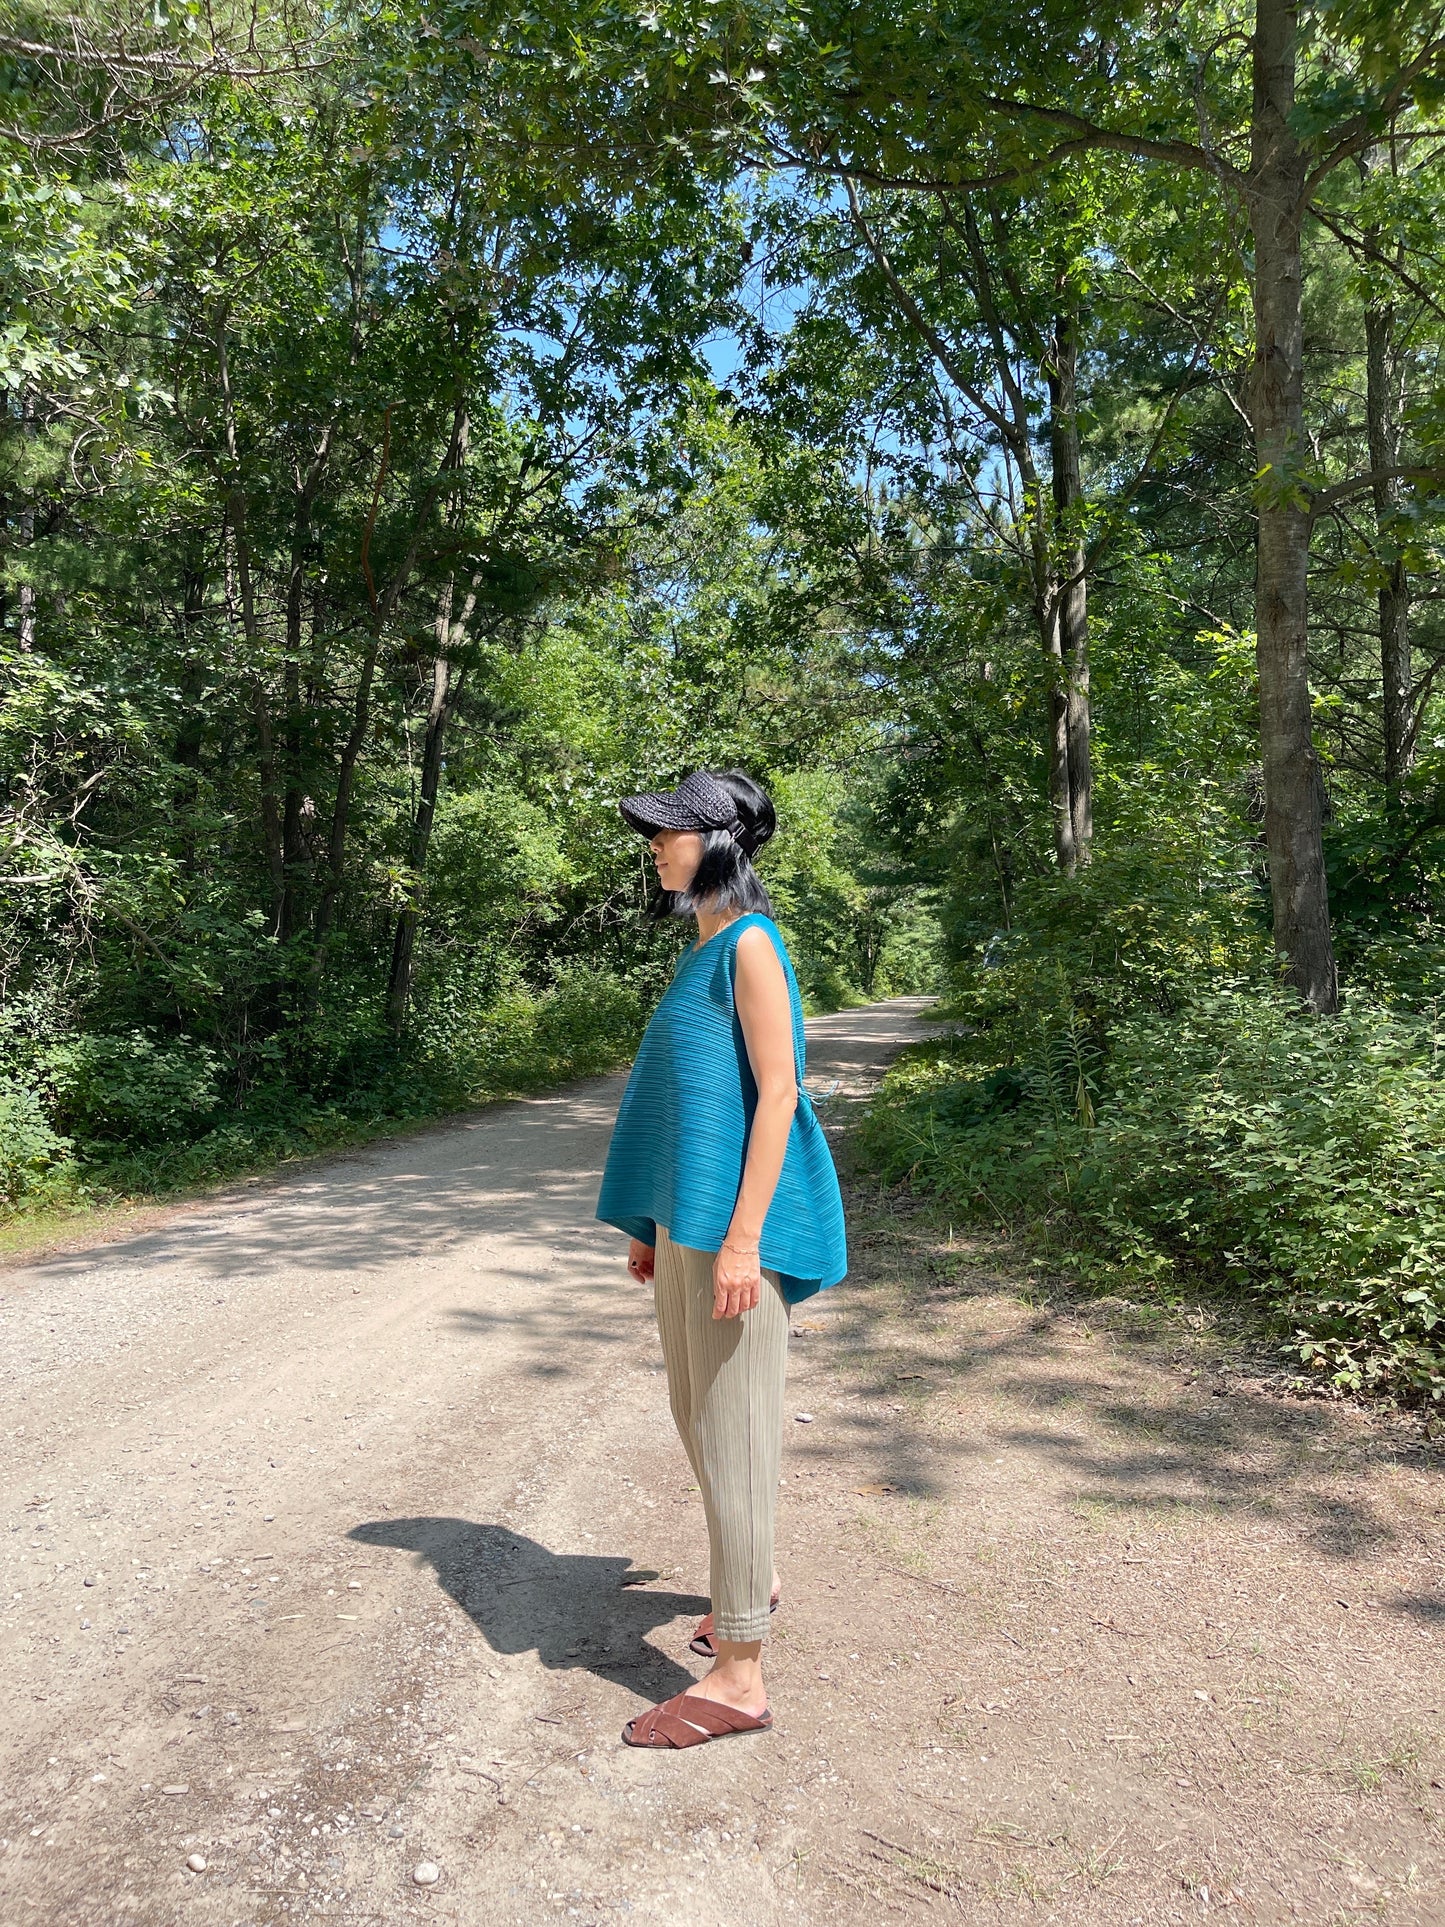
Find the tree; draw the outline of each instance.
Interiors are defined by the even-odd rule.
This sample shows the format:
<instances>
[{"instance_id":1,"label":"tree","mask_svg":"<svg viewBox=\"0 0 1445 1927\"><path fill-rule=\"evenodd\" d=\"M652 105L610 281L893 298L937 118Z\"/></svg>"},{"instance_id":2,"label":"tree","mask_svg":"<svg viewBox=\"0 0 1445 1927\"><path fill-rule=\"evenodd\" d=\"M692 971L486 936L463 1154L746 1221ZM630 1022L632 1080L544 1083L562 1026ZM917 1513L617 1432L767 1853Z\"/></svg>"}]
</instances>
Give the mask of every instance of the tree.
<instances>
[{"instance_id":1,"label":"tree","mask_svg":"<svg viewBox=\"0 0 1445 1927\"><path fill-rule=\"evenodd\" d=\"M900 218L885 204L872 220L857 183L844 177L850 215L888 294L957 394L959 408L945 410L940 426L946 439L971 432L978 452L950 451L975 473L996 449L1010 472L1007 494L1016 504L1033 616L1045 661L1049 792L1056 862L1066 874L1089 858L1093 832L1087 583L1078 376L1081 262L1046 191L1004 206L998 196L924 203L921 235L905 213L898 233L926 261L924 286L897 265L878 223ZM1054 242L1039 235L1053 216ZM953 291L964 293L966 312L959 314Z\"/></svg>"},{"instance_id":2,"label":"tree","mask_svg":"<svg viewBox=\"0 0 1445 1927\"><path fill-rule=\"evenodd\" d=\"M1349 493L1372 488L1368 473L1319 489L1304 436L1302 234L1326 182L1388 130L1411 145L1435 140L1427 119L1445 87L1445 22L1344 1L1312 11L1305 36L1296 0L1258 0L1248 35L1210 4L1174 12L1166 29L1132 7L1060 9L1020 34L1015 11L1000 4L971 9L965 19L907 8L759 6L688 26L676 15L662 29L670 75L655 70L668 125L715 128L717 140L762 160L907 193L979 194L1099 154L1139 167L1198 173L1216 184L1230 215L1239 219L1254 319L1254 365L1244 393L1256 454L1258 687L1267 838L1276 947L1289 978L1313 1009L1334 1011L1338 997L1323 853L1323 784L1313 735L1307 656L1309 539L1314 518ZM593 59L615 85L622 62Z\"/></svg>"}]
</instances>

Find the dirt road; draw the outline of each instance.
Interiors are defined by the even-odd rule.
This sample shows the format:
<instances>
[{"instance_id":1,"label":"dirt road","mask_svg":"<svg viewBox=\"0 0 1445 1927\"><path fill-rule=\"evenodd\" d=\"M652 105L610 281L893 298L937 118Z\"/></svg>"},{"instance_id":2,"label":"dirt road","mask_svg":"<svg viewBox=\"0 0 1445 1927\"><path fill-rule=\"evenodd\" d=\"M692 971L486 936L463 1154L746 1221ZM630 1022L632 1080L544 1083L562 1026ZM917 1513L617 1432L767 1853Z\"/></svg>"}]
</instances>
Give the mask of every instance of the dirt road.
<instances>
[{"instance_id":1,"label":"dirt road","mask_svg":"<svg viewBox=\"0 0 1445 1927\"><path fill-rule=\"evenodd\" d=\"M770 1652L776 1732L675 1757L621 1749L622 1721L699 1671L685 1645L706 1576L701 1509L670 1427L647 1297L625 1283L619 1245L589 1215L618 1080L499 1108L184 1211L144 1235L0 1275L5 1695L0 1723L0 1922L248 1927L301 1918L511 1927L550 1919L712 1927L920 1918L1127 1927L1196 1920L1445 1922L1440 1733L1445 1705L1442 1489L1432 1450L1403 1425L1288 1399L1240 1369L1215 1334L1112 1305L1047 1304L1007 1250L957 1243L934 1217L864 1184L852 1186L855 1277L796 1318L780 1537L784 1598ZM904 1002L811 1025L812 1082L842 1081L835 1118L921 1014Z\"/></svg>"}]
</instances>

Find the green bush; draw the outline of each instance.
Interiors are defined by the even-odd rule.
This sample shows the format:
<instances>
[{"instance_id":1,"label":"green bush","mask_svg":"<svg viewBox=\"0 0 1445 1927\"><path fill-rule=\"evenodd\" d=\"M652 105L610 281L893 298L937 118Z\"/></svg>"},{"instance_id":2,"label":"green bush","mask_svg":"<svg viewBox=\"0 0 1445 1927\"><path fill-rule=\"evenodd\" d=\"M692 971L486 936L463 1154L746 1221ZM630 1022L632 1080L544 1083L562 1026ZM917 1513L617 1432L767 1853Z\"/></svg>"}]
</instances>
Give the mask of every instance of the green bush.
<instances>
[{"instance_id":1,"label":"green bush","mask_svg":"<svg viewBox=\"0 0 1445 1927\"><path fill-rule=\"evenodd\" d=\"M368 1032L363 1012L354 1017L349 1057L325 1064L327 1095L317 1096L297 1081L278 1046L251 1054L252 1079L238 1104L222 1108L216 1100L214 1060L208 1050L187 1042L159 1047L146 1037L79 1037L46 1053L67 1117L75 1117L82 1162L68 1166L96 1196L133 1196L211 1182L280 1158L310 1154L489 1099L611 1070L628 1060L640 1035L645 1014L636 987L611 974L575 966L541 994L520 989L490 996L459 973L452 983L435 985L413 1034L401 1043L378 1030L365 1051L356 1042ZM13 1209L20 1200L25 1158L41 1160L30 1183L70 1146L50 1129L38 1100L22 1090L26 1136L9 1122L0 1096L0 1206ZM7 1182L10 1159L22 1175Z\"/></svg>"},{"instance_id":2,"label":"green bush","mask_svg":"<svg viewBox=\"0 0 1445 1927\"><path fill-rule=\"evenodd\" d=\"M52 1130L37 1095L21 1086L0 1083L0 1203L12 1210L54 1193L56 1179L72 1170L70 1141Z\"/></svg>"},{"instance_id":3,"label":"green bush","mask_svg":"<svg viewBox=\"0 0 1445 1927\"><path fill-rule=\"evenodd\" d=\"M1247 1291L1280 1320L1307 1366L1339 1387L1435 1401L1445 1396L1445 1089L1441 1079L1441 1040L1432 1022L1356 1001L1337 1020L1314 1019L1273 986L1240 984L1196 995L1178 1012L1122 1018L1096 1043L1086 1028L1061 1018L1022 1060L988 1071L975 1040L948 1052L933 1047L893 1073L866 1129L874 1163L893 1176L909 1175L960 1206L1011 1224L1031 1224L1087 1264L1101 1260L1157 1283L1180 1271Z\"/></svg>"},{"instance_id":4,"label":"green bush","mask_svg":"<svg viewBox=\"0 0 1445 1927\"><path fill-rule=\"evenodd\" d=\"M462 963L432 979L418 1008L415 1035L418 1069L434 1093L447 1093L446 1102L458 1105L515 1091L532 1090L564 1078L607 1072L627 1060L641 1035L645 1014L637 986L613 973L577 965L560 973L550 989L538 993L519 985L494 990Z\"/></svg>"},{"instance_id":5,"label":"green bush","mask_svg":"<svg viewBox=\"0 0 1445 1927\"><path fill-rule=\"evenodd\" d=\"M631 1056L640 1039L646 1017L634 987L610 974L578 966L562 975L538 1008L534 1034L539 1057L549 1076L586 1076L610 1071Z\"/></svg>"},{"instance_id":6,"label":"green bush","mask_svg":"<svg viewBox=\"0 0 1445 1927\"><path fill-rule=\"evenodd\" d=\"M161 1042L136 1029L126 1035L82 1034L49 1049L45 1068L55 1091L58 1118L82 1143L145 1145L198 1137L210 1124L218 1099L218 1060L214 1051L186 1037Z\"/></svg>"}]
</instances>

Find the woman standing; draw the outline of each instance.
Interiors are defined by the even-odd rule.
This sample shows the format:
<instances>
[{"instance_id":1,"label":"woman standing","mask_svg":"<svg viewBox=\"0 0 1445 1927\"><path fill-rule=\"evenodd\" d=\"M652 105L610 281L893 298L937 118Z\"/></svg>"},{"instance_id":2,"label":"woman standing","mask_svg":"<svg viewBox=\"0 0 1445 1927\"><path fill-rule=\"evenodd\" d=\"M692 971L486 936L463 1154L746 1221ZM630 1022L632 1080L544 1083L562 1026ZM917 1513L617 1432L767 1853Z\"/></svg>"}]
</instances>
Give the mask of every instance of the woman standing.
<instances>
[{"instance_id":1,"label":"woman standing","mask_svg":"<svg viewBox=\"0 0 1445 1927\"><path fill-rule=\"evenodd\" d=\"M660 886L658 913L695 916L698 929L645 1033L612 1136L596 1215L630 1236L629 1271L640 1281L652 1280L673 1415L701 1491L709 1535L712 1609L691 1644L714 1664L698 1686L629 1721L622 1738L633 1746L679 1748L771 1726L760 1648L777 1596L773 1551L790 1304L839 1281L847 1270L841 1197L827 1142L800 1085L805 1061L802 1010L797 984L765 890L749 861L776 828L773 806L761 787L740 771L698 772L670 792L623 799L623 819L649 839Z\"/></svg>"}]
</instances>

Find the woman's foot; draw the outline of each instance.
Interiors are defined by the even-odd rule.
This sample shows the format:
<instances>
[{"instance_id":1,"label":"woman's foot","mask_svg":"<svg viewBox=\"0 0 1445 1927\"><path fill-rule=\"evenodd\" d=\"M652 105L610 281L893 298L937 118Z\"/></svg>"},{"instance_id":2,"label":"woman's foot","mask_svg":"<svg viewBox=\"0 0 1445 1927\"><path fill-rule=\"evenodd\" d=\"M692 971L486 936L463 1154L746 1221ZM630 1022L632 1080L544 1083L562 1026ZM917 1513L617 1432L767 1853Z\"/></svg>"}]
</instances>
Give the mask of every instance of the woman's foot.
<instances>
[{"instance_id":1,"label":"woman's foot","mask_svg":"<svg viewBox=\"0 0 1445 1927\"><path fill-rule=\"evenodd\" d=\"M710 1610L699 1623L689 1643L690 1649L703 1657L717 1658L718 1644L714 1636L714 1615ZM781 1582L775 1570L772 1579L770 1594L770 1611L776 1611L779 1602Z\"/></svg>"}]
</instances>

